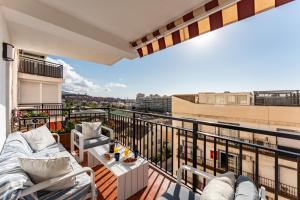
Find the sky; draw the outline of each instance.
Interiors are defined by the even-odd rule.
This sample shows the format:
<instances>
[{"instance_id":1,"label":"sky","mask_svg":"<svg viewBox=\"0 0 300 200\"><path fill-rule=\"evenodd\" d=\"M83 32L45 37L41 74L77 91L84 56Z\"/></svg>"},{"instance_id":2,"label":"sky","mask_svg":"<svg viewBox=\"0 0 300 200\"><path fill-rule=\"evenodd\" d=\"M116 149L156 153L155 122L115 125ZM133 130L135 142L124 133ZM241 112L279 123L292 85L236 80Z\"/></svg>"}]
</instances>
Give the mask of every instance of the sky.
<instances>
[{"instance_id":1,"label":"sky","mask_svg":"<svg viewBox=\"0 0 300 200\"><path fill-rule=\"evenodd\" d=\"M280 7L203 35L145 57L132 60L123 59L110 67L89 62L54 56L48 57L50 61L58 62L64 65L64 79L63 90L78 93L87 93L94 96L130 98L135 98L137 93L168 95L179 94L186 94L202 92L222 92L226 91L237 92L265 90L300 89L300 0Z\"/></svg>"}]
</instances>

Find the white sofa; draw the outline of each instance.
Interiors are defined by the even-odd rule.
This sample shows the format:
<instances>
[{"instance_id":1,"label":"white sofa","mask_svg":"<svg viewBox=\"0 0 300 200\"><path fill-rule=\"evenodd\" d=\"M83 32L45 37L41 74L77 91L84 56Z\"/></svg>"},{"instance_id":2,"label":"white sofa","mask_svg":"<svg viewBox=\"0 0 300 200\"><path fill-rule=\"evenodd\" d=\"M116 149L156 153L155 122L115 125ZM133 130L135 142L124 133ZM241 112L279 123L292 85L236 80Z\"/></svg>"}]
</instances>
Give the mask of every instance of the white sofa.
<instances>
[{"instance_id":1,"label":"white sofa","mask_svg":"<svg viewBox=\"0 0 300 200\"><path fill-rule=\"evenodd\" d=\"M59 135L55 134L58 142L38 152L33 151L28 143L22 136L20 132L16 132L8 135L2 151L0 155L0 199L23 199L23 197L26 199L72 199L76 200L89 199L96 199L96 191L94 173L91 168L81 167L74 158L59 142ZM26 173L20 166L18 159L20 157L44 157L58 154L70 157L71 165L74 171L61 177L53 178L37 184L34 184ZM76 177L76 182L74 186L69 188L57 191L46 191L47 188L71 177Z\"/></svg>"}]
</instances>

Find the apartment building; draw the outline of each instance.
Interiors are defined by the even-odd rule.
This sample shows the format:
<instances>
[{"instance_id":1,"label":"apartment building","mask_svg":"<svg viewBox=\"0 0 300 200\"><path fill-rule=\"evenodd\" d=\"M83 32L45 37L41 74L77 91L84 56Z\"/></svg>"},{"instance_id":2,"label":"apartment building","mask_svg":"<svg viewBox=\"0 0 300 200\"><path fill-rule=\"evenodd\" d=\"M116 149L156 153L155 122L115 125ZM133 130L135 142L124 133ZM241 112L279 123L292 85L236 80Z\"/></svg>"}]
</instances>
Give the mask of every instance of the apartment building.
<instances>
[{"instance_id":1,"label":"apartment building","mask_svg":"<svg viewBox=\"0 0 300 200\"><path fill-rule=\"evenodd\" d=\"M136 98L136 108L140 110L154 111L155 112L170 113L172 109L172 100L170 96L165 96L167 95L161 96L156 94L154 95L150 94L152 95L146 96L145 94L139 93Z\"/></svg>"},{"instance_id":2,"label":"apartment building","mask_svg":"<svg viewBox=\"0 0 300 200\"><path fill-rule=\"evenodd\" d=\"M298 135L300 134L300 107L284 106L268 106L256 105L252 101L253 95L247 92L243 93L203 93L187 95L174 95L172 98L172 115L178 117L186 117L194 119L238 127L247 127L277 131L282 131ZM271 135L258 134L254 132L241 131L204 125L199 125L198 129L199 131L229 138L241 141L248 143L257 144L270 148L287 150L296 152L300 151L298 140L292 140ZM213 160L215 155L217 160L216 164L217 169L222 170L226 164L225 157L226 153L225 144L217 140L216 150L213 141L207 142L207 151L203 153L203 140L198 140L197 144L198 148L197 153L197 162L202 163L205 157L208 169L212 170L214 166ZM240 162L242 162L243 169L242 173L250 176L255 174L255 151L252 149L242 148L243 154L242 160L239 157L239 146L231 146L228 150L228 164L230 169L238 173L238 167ZM282 160L279 164L279 181L283 191L287 191L291 193L296 193L296 189L297 183L290 178L297 175L296 160ZM261 183L271 187L274 182L274 172L275 168L273 155L263 151L260 155L260 166L259 179ZM186 156L189 163L192 163L192 145L193 139L191 135L183 133L177 133L175 137L174 141L178 143L178 152L181 163L185 163ZM187 128L192 130L193 126L191 123L183 123L174 121L173 125L178 127ZM282 195L282 199L293 198ZM196 98L192 101L188 101L192 97ZM193 178L189 177L190 181Z\"/></svg>"},{"instance_id":3,"label":"apartment building","mask_svg":"<svg viewBox=\"0 0 300 200\"><path fill-rule=\"evenodd\" d=\"M63 69L62 65L46 61L47 55L45 55L34 53L28 51L20 50L17 54L17 60L16 65L18 65L14 67L14 72L16 75L12 84L13 86L12 90L16 95L13 101L14 103L13 107L28 107L33 106L35 107L42 104L53 104L53 105L62 103L61 93L61 89L63 81Z\"/></svg>"}]
</instances>

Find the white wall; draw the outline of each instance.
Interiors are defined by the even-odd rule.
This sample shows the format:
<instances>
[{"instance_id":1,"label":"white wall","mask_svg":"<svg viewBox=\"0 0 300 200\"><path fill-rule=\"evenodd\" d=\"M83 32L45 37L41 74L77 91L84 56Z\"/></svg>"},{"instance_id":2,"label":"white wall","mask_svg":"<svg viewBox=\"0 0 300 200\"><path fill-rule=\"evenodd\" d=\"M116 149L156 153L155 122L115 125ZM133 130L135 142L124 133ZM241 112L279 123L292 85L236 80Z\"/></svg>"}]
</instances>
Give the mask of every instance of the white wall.
<instances>
[{"instance_id":1,"label":"white wall","mask_svg":"<svg viewBox=\"0 0 300 200\"><path fill-rule=\"evenodd\" d=\"M5 141L9 126L9 115L10 111L9 106L9 68L11 64L3 60L2 55L2 50L3 48L2 43L5 42L9 42L9 36L6 22L5 21L2 14L1 7L0 10L0 57L0 108L0 151L2 150L3 144Z\"/></svg>"}]
</instances>

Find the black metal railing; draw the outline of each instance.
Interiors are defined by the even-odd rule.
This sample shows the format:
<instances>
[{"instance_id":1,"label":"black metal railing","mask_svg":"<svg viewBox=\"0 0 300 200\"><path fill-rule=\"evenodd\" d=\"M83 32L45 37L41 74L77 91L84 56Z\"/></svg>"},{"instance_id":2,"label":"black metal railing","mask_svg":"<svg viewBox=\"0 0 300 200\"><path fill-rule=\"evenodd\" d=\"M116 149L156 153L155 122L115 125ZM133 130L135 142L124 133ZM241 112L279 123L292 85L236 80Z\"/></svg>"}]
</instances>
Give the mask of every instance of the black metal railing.
<instances>
[{"instance_id":1,"label":"black metal railing","mask_svg":"<svg viewBox=\"0 0 300 200\"><path fill-rule=\"evenodd\" d=\"M36 59L29 57L24 56L20 56L18 71L24 73L36 75L49 77L56 78L63 78L63 66L59 64L54 63L43 60Z\"/></svg>"},{"instance_id":2,"label":"black metal railing","mask_svg":"<svg viewBox=\"0 0 300 200\"><path fill-rule=\"evenodd\" d=\"M300 197L298 188L300 184L299 176L300 168L300 154L293 152L285 151L274 148L251 143L210 133L203 132L199 126L208 126L247 132L251 134L271 136L277 138L287 138L295 141L300 142L300 136L281 132L250 128L246 127L201 121L147 113L128 111L129 115L114 114L111 110L109 117L116 124L115 129L116 135L121 143L137 149L141 155L166 173L172 176L176 176L176 171L182 164L188 164L206 171L210 172L215 175L229 171L235 172L237 176L248 174L255 182L259 186L265 186L269 192L274 193L272 198L276 199L280 196L286 197L290 199L297 199ZM297 179L297 185L288 185L294 182L288 183L280 182L279 162L282 164L292 163L297 166L294 170L295 176L291 176L291 179ZM192 176L188 176L185 172L184 182L196 191L200 185L205 186L205 180L198 180L198 177ZM165 119L177 122L170 125L159 123L148 119L149 117ZM269 159L273 160L273 162L268 170L269 177L260 175L267 172L260 167L265 164L270 165ZM218 158L218 153L221 149L225 155L223 166L219 166L220 158ZM236 154L236 167L230 166L229 155ZM203 154L203 163L199 164L199 158L198 151L200 148ZM184 154L183 159L177 159L173 155L179 153ZM191 124L190 128L184 128L180 124ZM183 152L178 152L179 145L183 145ZM251 162L248 163L247 157L251 153ZM251 165L251 172L244 171ZM191 151L187 150L190 142ZM269 174L270 170L274 175ZM211 155L211 160L207 159Z\"/></svg>"},{"instance_id":3,"label":"black metal railing","mask_svg":"<svg viewBox=\"0 0 300 200\"><path fill-rule=\"evenodd\" d=\"M291 198L292 199L296 199L297 195L297 188L280 182L279 185L280 189L279 190L279 194L285 197ZM275 180L259 175L258 178L258 183L260 186L264 186L266 188L270 191L274 192ZM214 160L212 159L207 159L204 161L204 159L203 155L199 156L198 154L197 157L197 164L200 166L204 166L205 162L207 169L213 170L214 164ZM243 170L242 173L243 176L247 176L252 179L255 180L255 173L248 172ZM237 173L237 168L235 167L233 162L228 161L229 168L229 172L230 171ZM185 153L181 151L183 149L178 149L179 154L177 155L180 159L185 160ZM219 173L225 173L227 169L223 168L222 166L218 166L217 171ZM192 163L192 153L188 153L187 156L187 160Z\"/></svg>"},{"instance_id":4,"label":"black metal railing","mask_svg":"<svg viewBox=\"0 0 300 200\"><path fill-rule=\"evenodd\" d=\"M183 165L189 165L215 175L229 171L233 171L237 176L244 175L251 177L258 187L265 186L271 198L277 200L280 196L291 199L299 199L300 195L300 154L295 152L278 149L274 147L265 146L219 135L205 131L205 127L220 128L234 130L251 134L268 136L278 138L285 138L289 139L293 142L300 142L300 135L291 134L284 132L265 130L227 124L204 121L147 113L125 110L102 108L97 109L89 109L82 111L77 111L73 109L61 109L61 116L53 115L47 119L50 124L54 122L60 121L64 129L71 128L67 125L72 122L79 123L82 121L94 121L101 120L115 131L115 135L119 142L131 148L139 151L141 156L168 175L175 177L178 168ZM185 184L195 191L203 189L206 184L206 180L200 179L196 176L185 172L183 180ZM291 171L287 174L283 174L279 168L285 166ZM24 125L21 118L18 119L22 122L17 123L21 130ZM289 176L289 179L281 180L282 176ZM40 110L35 110L35 112L40 112Z\"/></svg>"},{"instance_id":5,"label":"black metal railing","mask_svg":"<svg viewBox=\"0 0 300 200\"><path fill-rule=\"evenodd\" d=\"M20 108L20 110L24 110L30 111L30 109L36 113L40 113L45 112L49 115L62 115L63 105L62 103L27 103L25 104L18 104L18 108Z\"/></svg>"},{"instance_id":6,"label":"black metal railing","mask_svg":"<svg viewBox=\"0 0 300 200\"><path fill-rule=\"evenodd\" d=\"M75 124L85 121L93 122L94 121L102 121L107 123L107 118L108 113L106 108L96 109L89 108L81 109L70 109L60 108L62 109L51 108L53 107L48 105L46 106L44 105L39 108L26 108L13 111L12 116L12 131L28 131L32 129L46 124L51 131L56 132L70 132L74 128Z\"/></svg>"}]
</instances>

